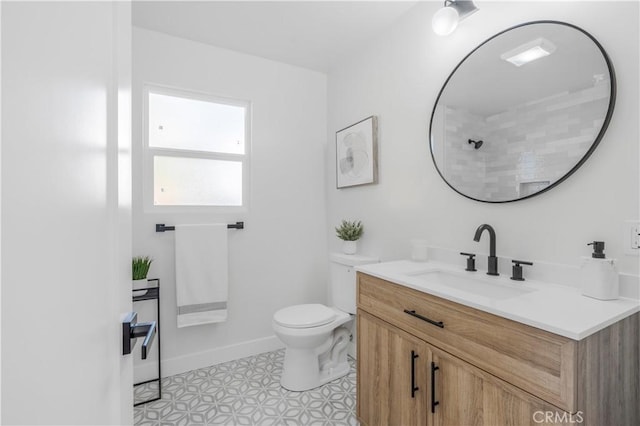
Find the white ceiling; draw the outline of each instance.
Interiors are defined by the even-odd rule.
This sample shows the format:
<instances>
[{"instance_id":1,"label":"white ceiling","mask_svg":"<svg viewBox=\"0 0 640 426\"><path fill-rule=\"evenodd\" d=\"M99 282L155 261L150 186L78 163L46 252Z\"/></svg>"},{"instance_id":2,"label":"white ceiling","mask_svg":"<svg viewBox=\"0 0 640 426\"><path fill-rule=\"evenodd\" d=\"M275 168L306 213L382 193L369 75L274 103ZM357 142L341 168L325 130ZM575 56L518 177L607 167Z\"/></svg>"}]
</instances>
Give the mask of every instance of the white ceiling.
<instances>
[{"instance_id":1,"label":"white ceiling","mask_svg":"<svg viewBox=\"0 0 640 426\"><path fill-rule=\"evenodd\" d=\"M319 71L326 72L341 58L357 48L389 26L418 2L418 0L404 1L189 1L138 1L133 2L133 25L140 27L180 37Z\"/></svg>"}]
</instances>

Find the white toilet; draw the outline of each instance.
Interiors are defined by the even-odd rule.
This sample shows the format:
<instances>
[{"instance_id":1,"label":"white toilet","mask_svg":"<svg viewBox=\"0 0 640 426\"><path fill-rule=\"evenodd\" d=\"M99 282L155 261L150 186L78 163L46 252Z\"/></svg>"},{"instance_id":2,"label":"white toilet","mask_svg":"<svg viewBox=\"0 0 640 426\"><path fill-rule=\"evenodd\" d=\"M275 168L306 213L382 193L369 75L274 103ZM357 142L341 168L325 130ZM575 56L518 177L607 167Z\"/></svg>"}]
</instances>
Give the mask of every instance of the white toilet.
<instances>
[{"instance_id":1,"label":"white toilet","mask_svg":"<svg viewBox=\"0 0 640 426\"><path fill-rule=\"evenodd\" d=\"M291 306L280 310L274 314L272 324L276 335L286 346L281 383L282 387L294 391L301 391L315 388L345 375L350 371L347 356L347 351L351 336L350 325L356 311L356 276L354 266L378 262L378 259L363 256L332 253L330 257L330 295L334 306L330 307L320 304L307 304Z\"/></svg>"}]
</instances>

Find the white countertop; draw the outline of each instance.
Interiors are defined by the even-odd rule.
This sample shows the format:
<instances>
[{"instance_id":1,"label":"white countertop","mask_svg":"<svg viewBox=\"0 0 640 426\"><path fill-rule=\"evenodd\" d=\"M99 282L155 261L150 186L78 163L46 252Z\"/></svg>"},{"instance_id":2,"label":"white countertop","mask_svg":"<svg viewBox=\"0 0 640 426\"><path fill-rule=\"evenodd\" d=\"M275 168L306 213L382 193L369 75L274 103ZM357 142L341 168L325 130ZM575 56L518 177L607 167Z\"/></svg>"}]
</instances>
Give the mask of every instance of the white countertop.
<instances>
[{"instance_id":1,"label":"white countertop","mask_svg":"<svg viewBox=\"0 0 640 426\"><path fill-rule=\"evenodd\" d=\"M531 280L521 282L510 280L508 276L491 277L484 271L468 272L458 266L440 262L417 262L402 260L357 266L355 270L451 301L576 340L580 340L628 316L640 311L640 304L638 300L621 298L616 300L603 301L583 296L580 290L574 287ZM484 283L497 286L496 297L486 297L480 290L475 294L446 285L435 280L426 280L419 275L430 271L441 271L462 279L470 278L478 281L480 288ZM522 290L527 293L511 295Z\"/></svg>"}]
</instances>

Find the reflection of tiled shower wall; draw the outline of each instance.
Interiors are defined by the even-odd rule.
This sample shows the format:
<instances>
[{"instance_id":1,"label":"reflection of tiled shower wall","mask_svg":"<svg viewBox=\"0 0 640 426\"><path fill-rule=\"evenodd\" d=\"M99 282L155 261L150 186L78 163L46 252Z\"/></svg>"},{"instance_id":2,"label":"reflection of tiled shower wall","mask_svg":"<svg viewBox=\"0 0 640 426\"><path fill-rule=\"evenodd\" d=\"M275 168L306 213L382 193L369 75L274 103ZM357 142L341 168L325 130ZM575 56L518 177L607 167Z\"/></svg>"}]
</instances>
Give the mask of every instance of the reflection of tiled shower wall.
<instances>
[{"instance_id":1,"label":"reflection of tiled shower wall","mask_svg":"<svg viewBox=\"0 0 640 426\"><path fill-rule=\"evenodd\" d=\"M609 82L602 82L596 86L575 92L566 92L517 106L504 112L484 118L460 110L446 109L446 129L448 146L455 146L448 151L447 163L458 169L457 173L449 175L451 183L465 189L461 192L495 200L519 198L521 184L540 185L547 181L553 183L569 170L566 164L576 165L586 152L601 127L608 104ZM473 134L484 140L483 146L476 152L466 141ZM459 129L466 126L472 129L469 135L460 133ZM484 182L484 190L480 190L479 180ZM467 169L468 177L463 172L463 168Z\"/></svg>"},{"instance_id":2,"label":"reflection of tiled shower wall","mask_svg":"<svg viewBox=\"0 0 640 426\"><path fill-rule=\"evenodd\" d=\"M473 196L482 192L486 174L485 167L487 153L481 149L479 150L474 149L473 145L468 143L468 139L480 140L484 137L480 133L485 126L483 118L462 110L456 110L445 107L445 117L446 149L444 155L444 164L446 164L445 177L450 184L464 194Z\"/></svg>"}]
</instances>

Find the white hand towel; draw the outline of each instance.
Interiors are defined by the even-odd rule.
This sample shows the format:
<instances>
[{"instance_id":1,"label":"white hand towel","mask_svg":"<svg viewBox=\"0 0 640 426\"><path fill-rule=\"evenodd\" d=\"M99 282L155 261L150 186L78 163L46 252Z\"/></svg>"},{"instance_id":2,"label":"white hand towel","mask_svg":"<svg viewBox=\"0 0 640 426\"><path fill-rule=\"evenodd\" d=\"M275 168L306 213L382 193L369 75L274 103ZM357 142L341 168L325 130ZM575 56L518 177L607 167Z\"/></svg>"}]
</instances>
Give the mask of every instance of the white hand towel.
<instances>
[{"instance_id":1,"label":"white hand towel","mask_svg":"<svg viewBox=\"0 0 640 426\"><path fill-rule=\"evenodd\" d=\"M227 321L228 271L227 224L212 224L210 225L176 225L175 231L176 290L178 311L177 322L178 328L182 327Z\"/></svg>"}]
</instances>

